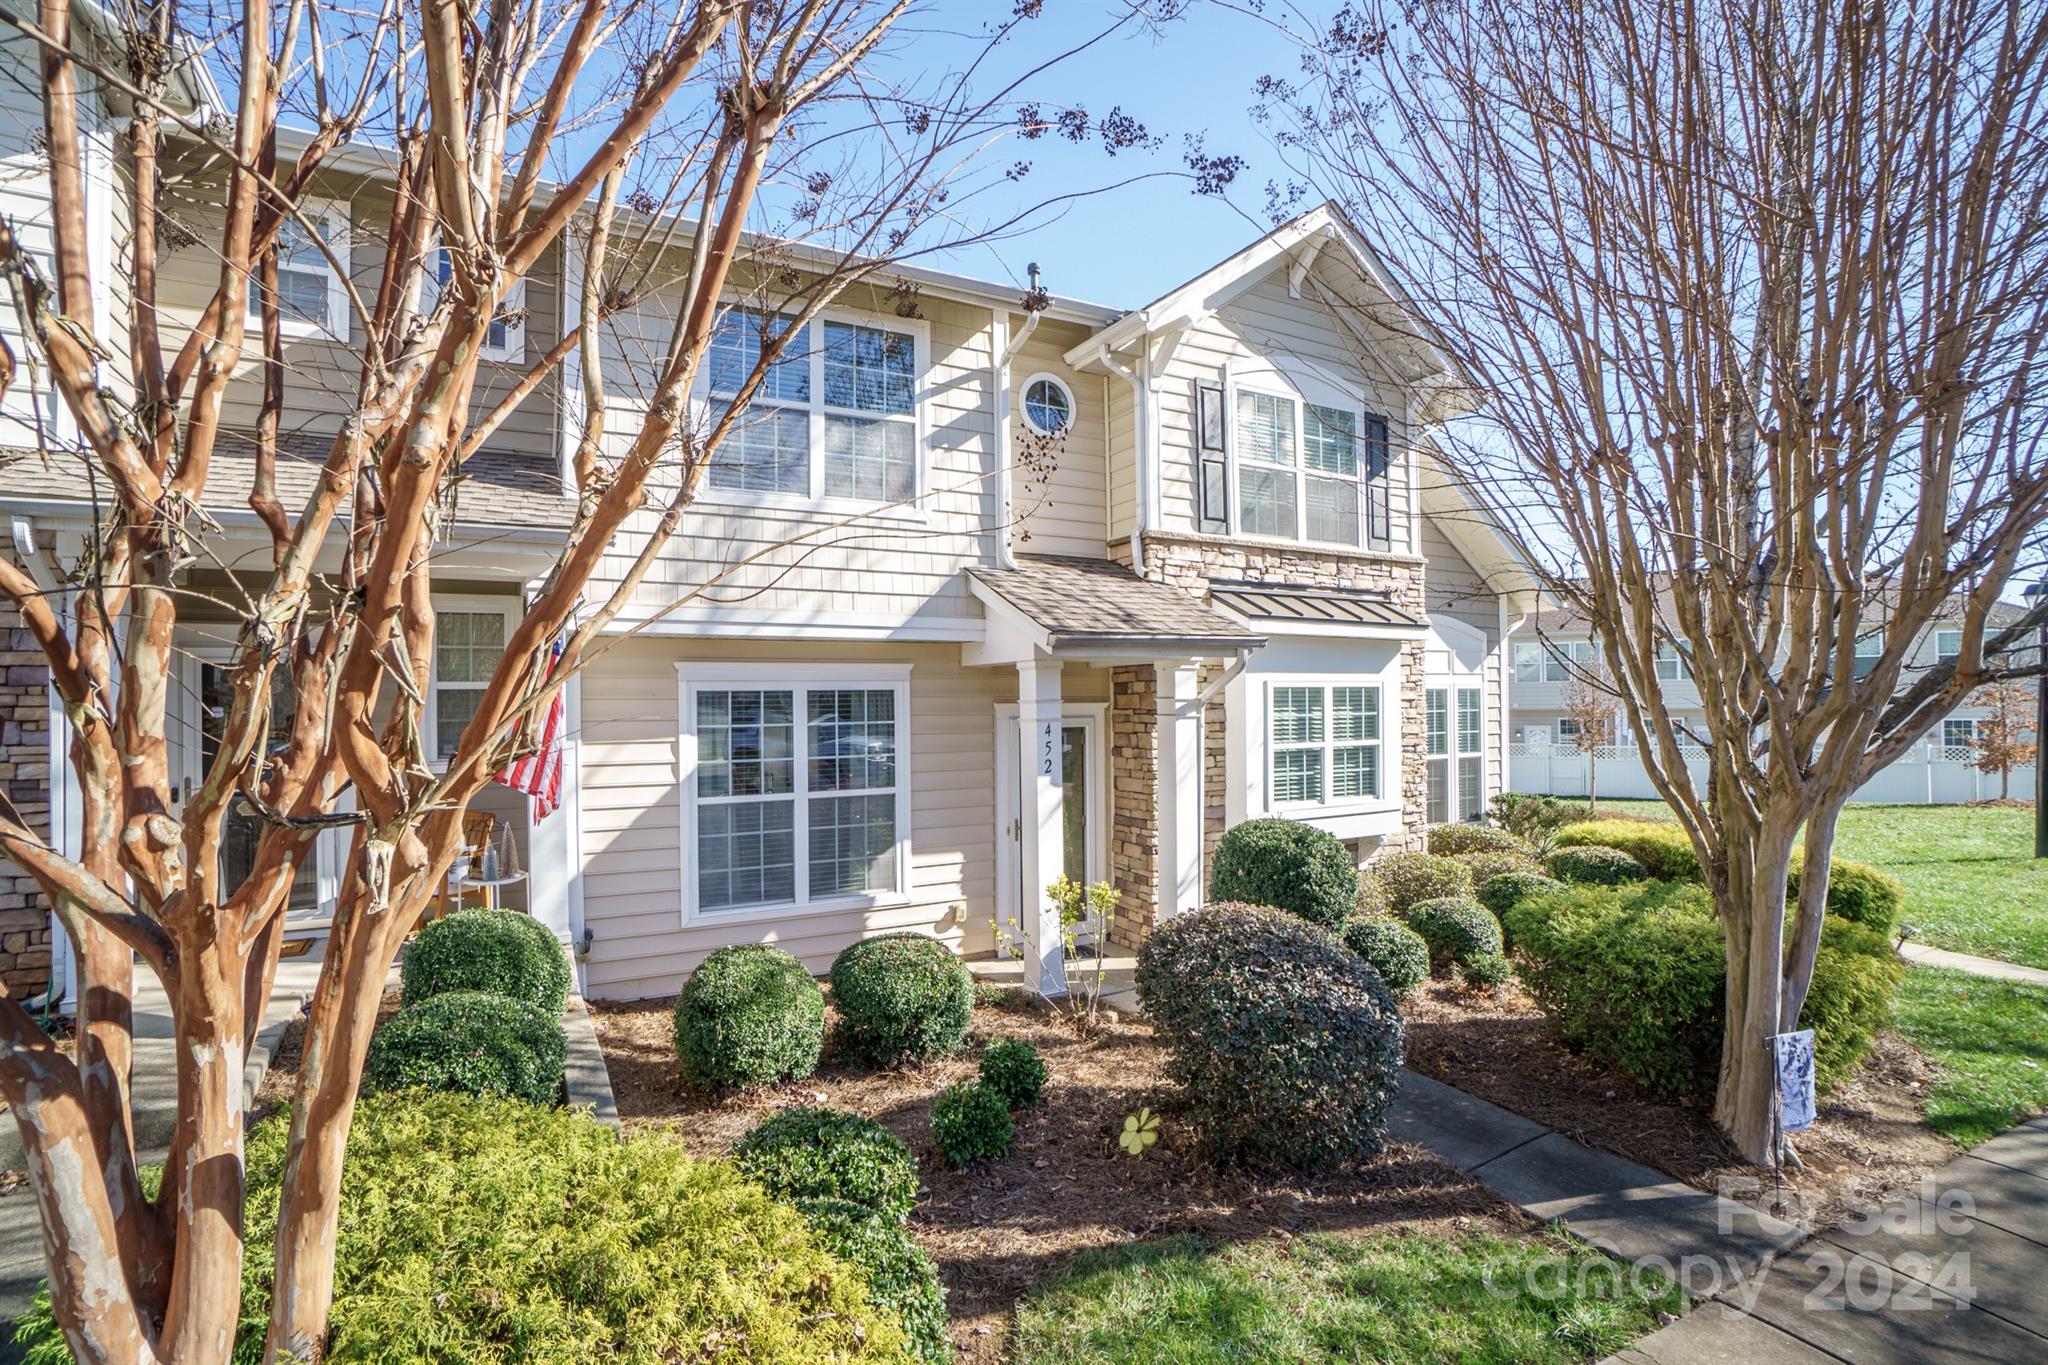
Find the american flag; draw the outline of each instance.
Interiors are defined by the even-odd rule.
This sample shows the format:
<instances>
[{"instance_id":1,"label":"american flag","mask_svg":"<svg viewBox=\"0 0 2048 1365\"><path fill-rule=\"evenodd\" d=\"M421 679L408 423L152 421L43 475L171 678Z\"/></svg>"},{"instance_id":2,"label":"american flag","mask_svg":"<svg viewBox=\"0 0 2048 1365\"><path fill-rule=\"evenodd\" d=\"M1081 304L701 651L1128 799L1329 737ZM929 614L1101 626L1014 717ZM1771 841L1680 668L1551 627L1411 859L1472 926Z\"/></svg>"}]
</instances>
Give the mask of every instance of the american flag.
<instances>
[{"instance_id":1,"label":"american flag","mask_svg":"<svg viewBox=\"0 0 2048 1365\"><path fill-rule=\"evenodd\" d=\"M532 797L532 816L535 821L543 820L560 805L564 764L565 701L563 691L558 688L551 698L544 719L537 732L538 744L494 779ZM547 665L547 676L551 677L563 653L564 640L558 637L551 648Z\"/></svg>"}]
</instances>

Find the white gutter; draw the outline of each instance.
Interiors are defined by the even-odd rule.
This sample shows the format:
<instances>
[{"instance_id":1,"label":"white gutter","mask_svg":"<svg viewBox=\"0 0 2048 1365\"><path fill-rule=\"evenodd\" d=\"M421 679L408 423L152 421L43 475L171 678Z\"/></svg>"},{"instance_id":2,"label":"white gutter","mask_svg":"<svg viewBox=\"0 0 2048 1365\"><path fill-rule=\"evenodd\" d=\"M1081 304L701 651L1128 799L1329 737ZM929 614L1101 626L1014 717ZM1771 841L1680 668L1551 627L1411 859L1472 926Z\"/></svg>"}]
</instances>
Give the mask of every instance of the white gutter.
<instances>
[{"instance_id":1,"label":"white gutter","mask_svg":"<svg viewBox=\"0 0 2048 1365\"><path fill-rule=\"evenodd\" d=\"M1010 376L1013 361L1037 327L1042 317L1042 311L1027 311L1025 323L1013 339L1009 337L1009 309L992 309L992 377L995 402L995 448L997 463L998 516L997 521L997 561L1003 569L1017 569L1011 538L1014 518L1014 482L1011 415L1012 401Z\"/></svg>"},{"instance_id":2,"label":"white gutter","mask_svg":"<svg viewBox=\"0 0 2048 1365\"><path fill-rule=\"evenodd\" d=\"M1143 534L1149 528L1147 514L1151 472L1152 445L1149 382L1149 351L1141 351L1136 371L1112 359L1107 344L1098 346L1095 358L1107 371L1124 379L1131 387L1134 405L1134 430L1136 449L1136 460L1132 533L1130 539L1131 568L1142 576L1144 572Z\"/></svg>"}]
</instances>

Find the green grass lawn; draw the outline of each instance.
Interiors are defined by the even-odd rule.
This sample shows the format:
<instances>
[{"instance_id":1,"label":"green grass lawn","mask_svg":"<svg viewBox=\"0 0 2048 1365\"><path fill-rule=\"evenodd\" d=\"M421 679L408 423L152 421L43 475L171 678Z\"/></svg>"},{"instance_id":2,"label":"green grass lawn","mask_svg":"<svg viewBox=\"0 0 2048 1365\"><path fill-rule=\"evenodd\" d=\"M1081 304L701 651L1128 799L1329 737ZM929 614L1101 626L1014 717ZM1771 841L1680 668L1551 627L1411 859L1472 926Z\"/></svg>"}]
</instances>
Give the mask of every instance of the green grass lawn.
<instances>
[{"instance_id":1,"label":"green grass lawn","mask_svg":"<svg viewBox=\"0 0 2048 1365\"><path fill-rule=\"evenodd\" d=\"M2048 859L2034 859L2032 809L1852 804L1845 809L1838 828L1837 851L1843 857L1872 864L1901 879L1907 890L1905 921L1921 930L1919 941L1936 947L2048 969ZM1647 816L1668 813L1660 801L1601 801L1600 806Z\"/></svg>"},{"instance_id":2,"label":"green grass lawn","mask_svg":"<svg viewBox=\"0 0 2048 1365\"><path fill-rule=\"evenodd\" d=\"M1035 1289L1020 1304L1012 1358L1020 1365L1080 1365L1084 1362L1127 1362L1131 1365L1208 1365L1215 1363L1377 1361L1481 1362L1583 1362L1611 1353L1656 1327L1655 1310L1678 1311L1679 1291L1665 1282L1634 1289L1629 1269L1560 1234L1521 1238L1383 1233L1366 1236L1317 1236L1218 1247L1190 1239L1174 1239L1085 1255Z\"/></svg>"},{"instance_id":3,"label":"green grass lawn","mask_svg":"<svg viewBox=\"0 0 2048 1365\"><path fill-rule=\"evenodd\" d=\"M1928 1123L1967 1148L2048 1110L2048 988L1979 977L1956 971L1924 966L1910 969L1895 999L1893 1025L1899 1034L1928 1054L1943 1073L1926 1098Z\"/></svg>"}]
</instances>

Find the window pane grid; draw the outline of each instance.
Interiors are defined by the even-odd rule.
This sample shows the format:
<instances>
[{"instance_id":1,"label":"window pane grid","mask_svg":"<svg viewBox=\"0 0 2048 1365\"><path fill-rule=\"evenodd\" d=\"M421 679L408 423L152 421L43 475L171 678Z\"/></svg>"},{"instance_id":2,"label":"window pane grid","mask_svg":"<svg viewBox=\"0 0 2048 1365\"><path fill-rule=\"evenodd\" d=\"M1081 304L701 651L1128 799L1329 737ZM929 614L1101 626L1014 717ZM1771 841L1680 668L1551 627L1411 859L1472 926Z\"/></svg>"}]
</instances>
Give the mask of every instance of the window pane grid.
<instances>
[{"instance_id":1,"label":"window pane grid","mask_svg":"<svg viewBox=\"0 0 2048 1365\"><path fill-rule=\"evenodd\" d=\"M809 418L806 410L779 408L756 402L739 418L715 451L708 477L712 487L744 491L766 491L804 494L809 492Z\"/></svg>"},{"instance_id":2,"label":"window pane grid","mask_svg":"<svg viewBox=\"0 0 2048 1365\"><path fill-rule=\"evenodd\" d=\"M1308 403L1304 415L1304 462L1308 470L1355 479L1357 472L1357 440L1356 413L1346 410Z\"/></svg>"},{"instance_id":3,"label":"window pane grid","mask_svg":"<svg viewBox=\"0 0 2048 1365\"><path fill-rule=\"evenodd\" d=\"M1292 400L1280 396L1242 391L1238 396L1238 434L1240 458L1266 464L1292 468L1295 463L1295 409Z\"/></svg>"},{"instance_id":4,"label":"window pane grid","mask_svg":"<svg viewBox=\"0 0 2048 1365\"><path fill-rule=\"evenodd\" d=\"M1270 802L1273 806L1379 797L1380 688L1360 685L1282 685L1272 687L1269 694L1268 737L1271 768Z\"/></svg>"},{"instance_id":5,"label":"window pane grid","mask_svg":"<svg viewBox=\"0 0 2048 1365\"><path fill-rule=\"evenodd\" d=\"M1426 751L1431 756L1448 754L1448 719L1449 699L1446 689L1426 689L1425 706L1425 729Z\"/></svg>"},{"instance_id":6,"label":"window pane grid","mask_svg":"<svg viewBox=\"0 0 2048 1365\"><path fill-rule=\"evenodd\" d=\"M915 434L913 424L901 421L831 415L825 419L825 490L827 495L873 501L900 501L915 493Z\"/></svg>"},{"instance_id":7,"label":"window pane grid","mask_svg":"<svg viewBox=\"0 0 2048 1365\"><path fill-rule=\"evenodd\" d=\"M1459 689L1457 698L1458 718L1458 748L1461 753L1470 753L1479 751L1481 747L1482 723L1482 702L1480 689Z\"/></svg>"},{"instance_id":8,"label":"window pane grid","mask_svg":"<svg viewBox=\"0 0 2048 1365\"><path fill-rule=\"evenodd\" d=\"M824 400L828 406L867 412L906 415L913 411L915 383L915 346L910 334L855 324L828 321L824 327Z\"/></svg>"}]
</instances>

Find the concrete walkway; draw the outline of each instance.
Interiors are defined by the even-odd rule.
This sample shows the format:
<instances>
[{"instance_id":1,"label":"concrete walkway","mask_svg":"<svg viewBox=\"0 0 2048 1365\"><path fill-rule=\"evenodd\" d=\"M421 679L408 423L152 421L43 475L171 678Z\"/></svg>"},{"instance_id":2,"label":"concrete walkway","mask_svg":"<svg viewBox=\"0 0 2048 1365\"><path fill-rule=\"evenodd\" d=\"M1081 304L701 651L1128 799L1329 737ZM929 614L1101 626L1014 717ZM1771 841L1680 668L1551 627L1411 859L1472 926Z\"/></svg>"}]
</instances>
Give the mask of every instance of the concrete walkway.
<instances>
[{"instance_id":1,"label":"concrete walkway","mask_svg":"<svg viewBox=\"0 0 2048 1365\"><path fill-rule=\"evenodd\" d=\"M2048 971L1992 959L1952 952L1908 941L1899 948L1900 955L1909 962L1952 969L1987 977L2021 982L2048 987Z\"/></svg>"}]
</instances>

